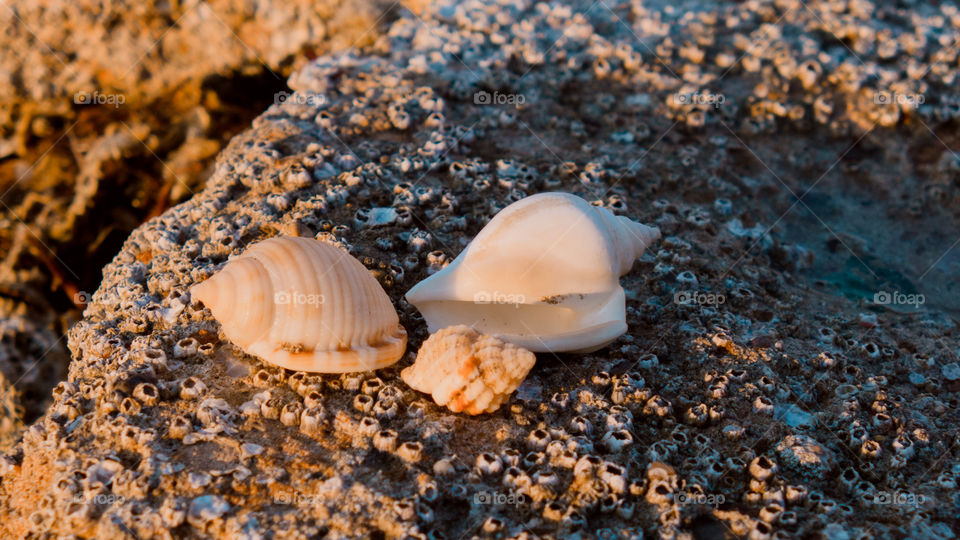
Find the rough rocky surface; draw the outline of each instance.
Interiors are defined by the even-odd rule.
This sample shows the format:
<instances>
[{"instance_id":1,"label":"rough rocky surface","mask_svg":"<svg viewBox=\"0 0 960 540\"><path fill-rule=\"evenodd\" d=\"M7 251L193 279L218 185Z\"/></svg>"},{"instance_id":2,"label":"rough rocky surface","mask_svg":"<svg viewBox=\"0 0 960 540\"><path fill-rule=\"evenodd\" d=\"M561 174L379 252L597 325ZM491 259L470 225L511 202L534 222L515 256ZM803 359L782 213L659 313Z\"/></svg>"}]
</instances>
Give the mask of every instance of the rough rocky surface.
<instances>
[{"instance_id":1,"label":"rough rocky surface","mask_svg":"<svg viewBox=\"0 0 960 540\"><path fill-rule=\"evenodd\" d=\"M8 315L0 320L0 449L8 451L19 438L25 423L42 416L52 401L50 393L52 386L66 377L66 368L69 357L66 345L66 336L58 336L49 328L57 326L61 321L44 320L44 315L28 308L26 304L0 298L0 310Z\"/></svg>"},{"instance_id":2,"label":"rough rocky surface","mask_svg":"<svg viewBox=\"0 0 960 540\"><path fill-rule=\"evenodd\" d=\"M5 201L18 201L7 208L6 220L29 222L42 241L67 242L93 220L113 219L120 231L157 205L186 198L203 183L206 169L221 146L250 119L250 108L267 106L285 86L283 76L320 51L370 43L380 31L376 23L386 15L374 2L266 2L258 6L226 0L210 2L192 1L154 4L45 1L3 5L0 22L5 29L1 44L10 54L4 55L0 69L0 158L4 158L2 184ZM115 202L122 198L102 192L115 188L133 203L116 205L124 214L90 215L100 201ZM147 178L132 178L135 170Z\"/></svg>"},{"instance_id":3,"label":"rough rocky surface","mask_svg":"<svg viewBox=\"0 0 960 540\"><path fill-rule=\"evenodd\" d=\"M0 296L12 301L0 303L0 322L6 329L20 325L20 312L27 311L44 332L62 336L80 311L73 310L65 321L56 315L86 303L101 278L100 271L135 227L201 188L220 149L287 88L284 82L289 73L317 54L372 42L389 16L376 1L307 1L250 3L228 0L146 3L44 0L2 3L0 15L0 117ZM34 395L47 396L66 371L67 357L60 345L36 364L54 376L35 383L17 382L26 400L26 418L9 420L32 422L46 405ZM0 356L0 372L11 373L35 360L28 353Z\"/></svg>"},{"instance_id":4,"label":"rough rocky surface","mask_svg":"<svg viewBox=\"0 0 960 540\"><path fill-rule=\"evenodd\" d=\"M318 58L289 80L297 95L270 108L224 150L204 191L136 230L104 273L104 280L70 337L70 378L54 390L54 405L2 462L0 525L11 536L297 538L367 534L391 537L770 537L811 536L953 538L958 527L958 332L956 316L958 173L954 84L960 18L952 5L849 2L706 4L579 2L568 4L441 2L401 16L386 35L364 50ZM424 322L401 297L410 286L450 261L500 208L529 194L550 189L571 192L663 230L664 238L624 277L630 332L606 349L587 355L541 355L514 397L493 415L455 416L404 385L399 375L426 336ZM219 325L186 291L252 242L281 233L313 236L345 246L373 272L396 304L410 336L409 354L395 366L374 373L328 376L282 372L245 355L219 336Z\"/></svg>"}]
</instances>

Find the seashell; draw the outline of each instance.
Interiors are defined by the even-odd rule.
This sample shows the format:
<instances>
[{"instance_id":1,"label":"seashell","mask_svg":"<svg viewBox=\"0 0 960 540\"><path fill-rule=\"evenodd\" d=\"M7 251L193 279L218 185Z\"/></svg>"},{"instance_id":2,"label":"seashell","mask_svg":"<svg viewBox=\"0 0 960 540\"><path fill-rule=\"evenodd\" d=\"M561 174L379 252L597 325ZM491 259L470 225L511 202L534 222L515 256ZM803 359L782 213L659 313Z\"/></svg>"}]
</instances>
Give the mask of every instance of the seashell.
<instances>
[{"instance_id":1,"label":"seashell","mask_svg":"<svg viewBox=\"0 0 960 540\"><path fill-rule=\"evenodd\" d=\"M245 351L270 363L295 371L338 373L379 369L393 364L403 355L406 345L406 333L388 296L368 270L347 252L314 239L294 237L276 237L257 243L207 280L192 287L191 294L209 308L222 326L225 336Z\"/></svg>"},{"instance_id":2,"label":"seashell","mask_svg":"<svg viewBox=\"0 0 960 540\"><path fill-rule=\"evenodd\" d=\"M530 350L541 352L575 351L588 352L601 348L626 332L625 295L618 278L629 271L633 263L660 235L659 229L636 223L568 193L541 193L523 199L506 207L496 215L458 257L445 268L414 286L405 297L422 312L431 332L453 325L466 324L485 334L490 334Z\"/></svg>"},{"instance_id":3,"label":"seashell","mask_svg":"<svg viewBox=\"0 0 960 540\"><path fill-rule=\"evenodd\" d=\"M535 355L529 351L491 336L481 334L467 326L460 325L443 329L432 335L422 344L414 364L401 372L402 379L415 390L431 394L437 404L444 406L455 412L463 411L473 415L495 411L521 383L536 361Z\"/></svg>"}]
</instances>

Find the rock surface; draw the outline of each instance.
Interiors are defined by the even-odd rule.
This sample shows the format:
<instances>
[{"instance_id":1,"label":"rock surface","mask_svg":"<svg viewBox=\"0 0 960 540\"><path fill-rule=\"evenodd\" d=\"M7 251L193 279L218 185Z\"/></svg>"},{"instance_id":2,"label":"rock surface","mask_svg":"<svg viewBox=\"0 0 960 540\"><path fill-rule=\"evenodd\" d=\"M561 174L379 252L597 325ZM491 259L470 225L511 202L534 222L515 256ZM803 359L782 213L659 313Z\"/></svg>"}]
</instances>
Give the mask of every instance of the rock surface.
<instances>
[{"instance_id":1,"label":"rock surface","mask_svg":"<svg viewBox=\"0 0 960 540\"><path fill-rule=\"evenodd\" d=\"M100 270L136 226L201 188L220 149L276 98L286 96L285 76L318 53L373 42L385 17L384 8L373 1L325 1L261 2L255 10L250 3L228 0L149 3L42 0L4 3L0 10L0 45L6 53L0 56L0 297L15 301L0 303L0 325L12 327L22 323L21 312L27 311L44 332L62 336L80 311L72 311L65 321L56 315L86 303L101 278ZM60 346L39 360L37 371L54 375L27 384L25 379L15 383L26 399L24 418L8 418L13 424L36 419L50 391L66 371L65 347ZM36 358L20 353L0 356L0 372L14 373L17 364L31 364Z\"/></svg>"},{"instance_id":2,"label":"rock surface","mask_svg":"<svg viewBox=\"0 0 960 540\"><path fill-rule=\"evenodd\" d=\"M381 535L667 537L710 536L953 537L956 521L958 388L940 369L957 360L956 296L949 296L959 256L949 250L957 227L958 191L950 131L959 19L953 7L916 4L909 10L858 3L747 3L687 11L669 4L470 2L429 5L418 16L406 12L369 49L319 58L291 77L294 97L270 108L222 152L205 190L136 230L110 265L81 322L70 333L70 378L55 389L53 406L1 463L0 525L8 536L70 534L86 537L290 537ZM587 355L541 355L527 380L497 413L472 417L451 414L404 385L399 376L426 335L425 323L401 296L413 284L450 261L500 208L527 195L548 189L572 192L662 230L665 237L624 276L630 332L606 349ZM218 324L186 291L252 242L282 233L307 235L342 244L371 270L392 298L410 335L408 354L398 365L374 373L322 376L279 371L248 357L220 337ZM893 88L925 94L917 109L870 97Z\"/></svg>"},{"instance_id":3,"label":"rock surface","mask_svg":"<svg viewBox=\"0 0 960 540\"><path fill-rule=\"evenodd\" d=\"M7 451L19 440L25 425L40 417L52 402L50 391L55 384L67 376L66 368L69 358L65 336L58 337L50 328L63 324L59 321L51 321L49 315L30 308L26 303L0 298L0 312L6 315L0 319L0 450Z\"/></svg>"}]
</instances>

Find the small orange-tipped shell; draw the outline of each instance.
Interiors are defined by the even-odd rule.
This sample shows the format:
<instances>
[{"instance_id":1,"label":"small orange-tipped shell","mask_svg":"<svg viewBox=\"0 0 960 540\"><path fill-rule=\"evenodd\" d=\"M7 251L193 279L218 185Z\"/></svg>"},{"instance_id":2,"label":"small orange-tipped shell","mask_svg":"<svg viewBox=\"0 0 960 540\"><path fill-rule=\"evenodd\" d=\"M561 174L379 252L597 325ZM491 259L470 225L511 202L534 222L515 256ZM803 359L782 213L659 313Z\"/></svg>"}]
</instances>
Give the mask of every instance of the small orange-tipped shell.
<instances>
[{"instance_id":1,"label":"small orange-tipped shell","mask_svg":"<svg viewBox=\"0 0 960 540\"><path fill-rule=\"evenodd\" d=\"M388 296L367 269L347 252L318 240L295 237L276 237L257 243L207 280L192 287L190 294L205 304L221 324L226 337L245 351L273 364L296 371L336 373L372 370L392 365L403 355L406 345L406 333Z\"/></svg>"},{"instance_id":2,"label":"small orange-tipped shell","mask_svg":"<svg viewBox=\"0 0 960 540\"><path fill-rule=\"evenodd\" d=\"M436 402L455 412L464 411L473 415L495 411L522 382L537 360L532 352L489 335L481 334L464 324L445 328L432 335L422 344L414 364L402 371L401 376L408 385L421 392L430 393Z\"/></svg>"}]
</instances>

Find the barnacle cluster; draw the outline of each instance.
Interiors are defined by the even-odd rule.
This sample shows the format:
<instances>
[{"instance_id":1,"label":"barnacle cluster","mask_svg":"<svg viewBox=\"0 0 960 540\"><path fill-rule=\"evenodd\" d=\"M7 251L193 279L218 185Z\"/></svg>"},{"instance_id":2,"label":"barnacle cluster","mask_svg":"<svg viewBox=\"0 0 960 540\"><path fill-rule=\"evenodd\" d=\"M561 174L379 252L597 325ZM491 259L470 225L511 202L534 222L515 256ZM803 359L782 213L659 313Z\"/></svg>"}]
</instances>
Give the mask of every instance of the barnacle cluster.
<instances>
[{"instance_id":1,"label":"barnacle cluster","mask_svg":"<svg viewBox=\"0 0 960 540\"><path fill-rule=\"evenodd\" d=\"M19 339L14 356L0 358L0 369L23 397L23 414L12 413L1 416L10 426L33 421L47 404L48 393L63 377L69 360L64 341L56 341L77 318L101 278L100 272L135 226L200 190L220 149L270 103L288 97L285 75L309 60L303 51L319 52L367 43L378 33L372 26L382 13L372 2L294 0L264 4L263 12L253 13L242 0L144 5L136 1L120 0L105 6L97 0L44 0L7 4L0 11L0 47L9 52L0 58L0 275L0 324L21 331L40 325L36 338ZM22 378L19 364L38 368ZM24 341L44 341L35 353Z\"/></svg>"},{"instance_id":2,"label":"barnacle cluster","mask_svg":"<svg viewBox=\"0 0 960 540\"><path fill-rule=\"evenodd\" d=\"M798 170L830 166L848 144L823 137L860 126L860 109L891 136L885 104L853 100L869 85L892 84L919 57L943 53L960 22L951 7L920 6L910 14L887 6L896 38L869 32L866 3L746 3L691 12L636 3L440 2L400 16L370 48L318 58L290 79L300 98L272 106L226 148L203 192L136 229L109 267L81 322L70 332L70 378L55 389L53 407L0 462L0 527L14 535L242 537L266 530L278 537L385 535L391 537L688 537L692 535L870 537L949 537L956 510L958 383L956 324L934 310L912 317L826 293L804 274L810 251L780 231L770 210L787 191L757 161L791 162ZM399 371L413 363L413 353L382 371L333 375L285 371L242 354L187 291L253 242L292 231L338 244L363 263L397 305L413 351L428 337L425 321L401 298L410 285L447 266L492 216L511 202L540 191L565 191L660 228L664 239L623 277L629 332L599 351L578 356L542 354L522 385L492 415L454 415L403 384ZM826 140L819 152L784 152L782 138L754 135L789 128ZM846 160L838 175L863 180L870 155L866 151ZM938 88L951 70L945 66L909 80ZM714 107L704 89L721 80L728 99ZM875 61L883 58L882 76L867 76L854 57ZM922 106L898 119L936 117ZM946 97L929 90L930 108ZM732 88L747 84L754 96Z\"/></svg>"}]
</instances>

